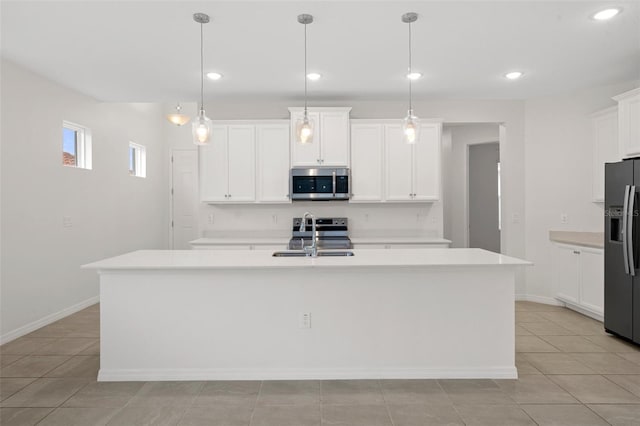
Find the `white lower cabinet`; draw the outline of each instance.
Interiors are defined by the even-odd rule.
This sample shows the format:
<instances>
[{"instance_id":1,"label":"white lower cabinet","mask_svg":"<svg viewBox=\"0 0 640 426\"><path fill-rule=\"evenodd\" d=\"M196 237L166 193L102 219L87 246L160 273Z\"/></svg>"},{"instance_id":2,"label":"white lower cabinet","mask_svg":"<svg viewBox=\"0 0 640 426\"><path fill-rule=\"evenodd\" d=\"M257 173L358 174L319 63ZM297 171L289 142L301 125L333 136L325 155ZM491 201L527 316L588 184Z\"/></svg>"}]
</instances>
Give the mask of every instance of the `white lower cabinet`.
<instances>
[{"instance_id":1,"label":"white lower cabinet","mask_svg":"<svg viewBox=\"0 0 640 426\"><path fill-rule=\"evenodd\" d=\"M567 304L567 307L574 309L598 319L602 321L604 310L604 253L602 249L561 244L554 244L553 282L556 290L556 298Z\"/></svg>"}]
</instances>

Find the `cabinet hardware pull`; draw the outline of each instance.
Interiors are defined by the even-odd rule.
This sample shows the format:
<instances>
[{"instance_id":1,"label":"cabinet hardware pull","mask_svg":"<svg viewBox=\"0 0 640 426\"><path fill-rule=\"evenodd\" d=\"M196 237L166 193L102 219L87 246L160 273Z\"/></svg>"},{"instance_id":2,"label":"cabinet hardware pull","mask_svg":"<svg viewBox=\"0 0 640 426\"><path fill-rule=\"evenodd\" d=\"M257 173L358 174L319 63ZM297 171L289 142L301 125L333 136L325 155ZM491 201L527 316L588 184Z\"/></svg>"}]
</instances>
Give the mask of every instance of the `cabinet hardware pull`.
<instances>
[{"instance_id":1,"label":"cabinet hardware pull","mask_svg":"<svg viewBox=\"0 0 640 426\"><path fill-rule=\"evenodd\" d=\"M574 250L573 253L576 254L580 254L580 251L578 251Z\"/></svg>"}]
</instances>

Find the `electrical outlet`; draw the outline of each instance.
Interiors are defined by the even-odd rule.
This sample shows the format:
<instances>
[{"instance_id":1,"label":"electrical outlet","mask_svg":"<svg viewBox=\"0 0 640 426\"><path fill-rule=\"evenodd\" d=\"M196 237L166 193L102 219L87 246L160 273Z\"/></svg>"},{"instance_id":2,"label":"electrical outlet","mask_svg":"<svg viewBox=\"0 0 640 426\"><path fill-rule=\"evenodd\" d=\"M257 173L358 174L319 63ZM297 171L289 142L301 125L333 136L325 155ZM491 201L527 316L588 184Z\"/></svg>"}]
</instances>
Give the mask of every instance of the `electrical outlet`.
<instances>
[{"instance_id":1,"label":"electrical outlet","mask_svg":"<svg viewBox=\"0 0 640 426\"><path fill-rule=\"evenodd\" d=\"M561 223L563 224L567 224L569 220L568 219L568 214L566 213L561 213L560 218Z\"/></svg>"},{"instance_id":2,"label":"electrical outlet","mask_svg":"<svg viewBox=\"0 0 640 426\"><path fill-rule=\"evenodd\" d=\"M311 327L311 313L309 312L302 312L304 313L300 313L299 320L299 328L306 329L310 329Z\"/></svg>"},{"instance_id":3,"label":"electrical outlet","mask_svg":"<svg viewBox=\"0 0 640 426\"><path fill-rule=\"evenodd\" d=\"M274 214L273 216L272 214L272 220L273 224L277 224L278 222L278 216Z\"/></svg>"},{"instance_id":4,"label":"electrical outlet","mask_svg":"<svg viewBox=\"0 0 640 426\"><path fill-rule=\"evenodd\" d=\"M520 222L520 217L518 213L513 213L512 216L512 223L517 224Z\"/></svg>"},{"instance_id":5,"label":"electrical outlet","mask_svg":"<svg viewBox=\"0 0 640 426\"><path fill-rule=\"evenodd\" d=\"M213 223L214 225L214 214L209 214L208 217L208 223L212 225Z\"/></svg>"},{"instance_id":6,"label":"electrical outlet","mask_svg":"<svg viewBox=\"0 0 640 426\"><path fill-rule=\"evenodd\" d=\"M70 228L73 226L72 219L70 216L63 216L62 221L63 227L66 228Z\"/></svg>"}]
</instances>

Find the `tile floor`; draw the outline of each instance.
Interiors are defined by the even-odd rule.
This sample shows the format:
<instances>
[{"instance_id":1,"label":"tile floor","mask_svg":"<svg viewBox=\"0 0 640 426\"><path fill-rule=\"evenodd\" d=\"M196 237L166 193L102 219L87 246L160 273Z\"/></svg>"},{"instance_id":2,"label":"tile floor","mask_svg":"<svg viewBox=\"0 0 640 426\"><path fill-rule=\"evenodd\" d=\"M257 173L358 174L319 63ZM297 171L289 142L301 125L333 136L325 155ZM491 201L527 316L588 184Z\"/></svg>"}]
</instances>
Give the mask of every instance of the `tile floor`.
<instances>
[{"instance_id":1,"label":"tile floor","mask_svg":"<svg viewBox=\"0 0 640 426\"><path fill-rule=\"evenodd\" d=\"M113 425L243 425L259 426L354 425L371 426L484 425L577 425L640 425L640 349L606 334L600 323L564 308L519 301L516 305L516 361L520 376L519 380L402 380L223 382L139 382L97 383L96 376L99 365L99 309L96 305L0 347L0 424L4 426L16 425L74 426Z\"/></svg>"}]
</instances>

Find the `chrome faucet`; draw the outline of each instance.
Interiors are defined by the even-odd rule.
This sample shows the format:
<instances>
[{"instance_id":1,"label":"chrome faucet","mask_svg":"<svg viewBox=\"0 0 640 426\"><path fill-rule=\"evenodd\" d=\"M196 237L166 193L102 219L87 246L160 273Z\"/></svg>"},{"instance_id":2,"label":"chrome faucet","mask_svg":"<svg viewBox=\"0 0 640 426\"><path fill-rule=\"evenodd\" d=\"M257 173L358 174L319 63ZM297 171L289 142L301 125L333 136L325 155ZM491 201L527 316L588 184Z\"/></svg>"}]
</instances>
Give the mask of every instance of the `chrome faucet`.
<instances>
[{"instance_id":1,"label":"chrome faucet","mask_svg":"<svg viewBox=\"0 0 640 426\"><path fill-rule=\"evenodd\" d=\"M317 257L317 246L316 223L316 219L314 215L309 212L305 212L302 218L299 230L302 232L306 231L306 221L307 217L311 217L312 229L312 246L304 246L304 241L302 247L307 256Z\"/></svg>"}]
</instances>

